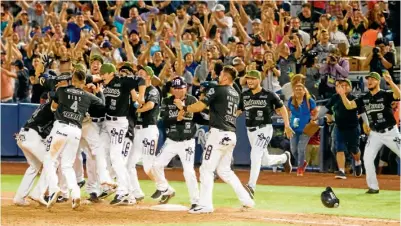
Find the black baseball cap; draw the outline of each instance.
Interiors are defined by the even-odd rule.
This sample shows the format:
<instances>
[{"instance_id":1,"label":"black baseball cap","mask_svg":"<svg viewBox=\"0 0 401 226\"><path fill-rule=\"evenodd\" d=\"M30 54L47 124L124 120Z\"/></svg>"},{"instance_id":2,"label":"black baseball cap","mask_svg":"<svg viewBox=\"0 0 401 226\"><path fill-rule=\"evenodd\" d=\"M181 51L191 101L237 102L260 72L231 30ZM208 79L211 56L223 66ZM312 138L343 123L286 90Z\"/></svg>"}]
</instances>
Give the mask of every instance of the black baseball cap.
<instances>
[{"instance_id":1,"label":"black baseball cap","mask_svg":"<svg viewBox=\"0 0 401 226\"><path fill-rule=\"evenodd\" d=\"M171 82L172 83L171 87L175 89L183 89L187 87L187 85L184 81L183 78L179 77L174 78Z\"/></svg>"}]
</instances>

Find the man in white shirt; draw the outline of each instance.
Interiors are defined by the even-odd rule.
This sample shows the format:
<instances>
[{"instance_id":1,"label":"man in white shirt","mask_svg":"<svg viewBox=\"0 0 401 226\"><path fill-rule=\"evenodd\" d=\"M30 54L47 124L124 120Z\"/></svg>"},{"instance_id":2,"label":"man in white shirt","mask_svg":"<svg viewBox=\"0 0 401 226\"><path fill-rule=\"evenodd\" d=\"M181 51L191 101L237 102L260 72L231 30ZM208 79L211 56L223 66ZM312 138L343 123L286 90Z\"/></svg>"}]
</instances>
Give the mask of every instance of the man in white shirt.
<instances>
[{"instance_id":1,"label":"man in white shirt","mask_svg":"<svg viewBox=\"0 0 401 226\"><path fill-rule=\"evenodd\" d=\"M219 29L221 34L220 36L223 44L227 44L228 40L228 38L232 36L232 31L233 21L231 17L229 17L225 16L225 8L222 4L217 4L212 15L211 21L212 20L211 24L215 23Z\"/></svg>"}]
</instances>

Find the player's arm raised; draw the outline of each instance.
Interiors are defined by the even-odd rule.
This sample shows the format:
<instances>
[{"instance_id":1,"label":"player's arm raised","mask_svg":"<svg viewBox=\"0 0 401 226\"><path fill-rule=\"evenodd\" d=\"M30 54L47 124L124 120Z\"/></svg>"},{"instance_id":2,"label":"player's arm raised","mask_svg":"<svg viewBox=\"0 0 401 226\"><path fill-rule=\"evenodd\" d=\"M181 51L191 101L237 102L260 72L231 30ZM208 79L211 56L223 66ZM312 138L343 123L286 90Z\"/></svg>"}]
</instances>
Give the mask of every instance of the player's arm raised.
<instances>
[{"instance_id":1,"label":"player's arm raised","mask_svg":"<svg viewBox=\"0 0 401 226\"><path fill-rule=\"evenodd\" d=\"M347 97L345 91L341 86L337 86L336 88L337 92L341 97L343 103L347 110L349 110L357 108L357 104L356 104L355 100L350 101Z\"/></svg>"},{"instance_id":2,"label":"player's arm raised","mask_svg":"<svg viewBox=\"0 0 401 226\"><path fill-rule=\"evenodd\" d=\"M400 99L400 90L399 86L394 83L389 73L387 72L388 73L383 73L383 77L387 83L388 83L390 87L393 92L393 96L395 100Z\"/></svg>"}]
</instances>

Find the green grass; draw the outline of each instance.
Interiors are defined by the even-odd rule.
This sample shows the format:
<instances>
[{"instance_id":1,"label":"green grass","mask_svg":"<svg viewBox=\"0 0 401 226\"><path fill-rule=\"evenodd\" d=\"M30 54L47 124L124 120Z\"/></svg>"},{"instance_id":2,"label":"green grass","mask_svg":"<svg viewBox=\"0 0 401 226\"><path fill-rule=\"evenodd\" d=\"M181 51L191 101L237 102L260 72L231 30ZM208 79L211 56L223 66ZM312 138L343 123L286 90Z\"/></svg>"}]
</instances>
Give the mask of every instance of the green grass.
<instances>
[{"instance_id":1,"label":"green grass","mask_svg":"<svg viewBox=\"0 0 401 226\"><path fill-rule=\"evenodd\" d=\"M261 209L275 211L294 213L308 213L325 214L355 217L379 218L400 220L400 191L393 191L381 190L379 195L368 195L364 193L367 190L359 189L343 189L337 188L333 190L340 200L340 207L335 209L325 208L320 201L320 195L324 188L320 187L272 186L271 186L258 185L255 198L256 200L256 209ZM214 187L214 203L215 207L229 207L238 208L240 204L233 191L227 184L217 183ZM171 186L173 186L177 194L171 202L175 204L189 205L189 199L187 189L185 183L181 182L170 182ZM22 176L6 175L1 175L1 191L12 192L16 191ZM151 201L149 197L155 189L154 183L150 181L141 181L141 187L146 193L148 199L144 201ZM213 223L213 225L219 225L219 223ZM172 226L178 224L168 224ZM203 225L211 225L206 223ZM232 225L238 225L233 223Z\"/></svg>"}]
</instances>

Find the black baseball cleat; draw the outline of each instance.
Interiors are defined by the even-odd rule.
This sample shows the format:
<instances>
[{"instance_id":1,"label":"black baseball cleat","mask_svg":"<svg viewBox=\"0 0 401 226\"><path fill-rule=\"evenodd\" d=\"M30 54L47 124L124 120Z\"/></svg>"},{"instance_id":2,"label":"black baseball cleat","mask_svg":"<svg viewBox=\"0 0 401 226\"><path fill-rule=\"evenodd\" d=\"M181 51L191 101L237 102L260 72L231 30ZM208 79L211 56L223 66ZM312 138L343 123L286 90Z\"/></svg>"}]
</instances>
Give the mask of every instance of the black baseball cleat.
<instances>
[{"instance_id":1,"label":"black baseball cleat","mask_svg":"<svg viewBox=\"0 0 401 226\"><path fill-rule=\"evenodd\" d=\"M141 197L135 197L135 199L137 203L143 201L145 197L143 196L139 196Z\"/></svg>"},{"instance_id":2,"label":"black baseball cleat","mask_svg":"<svg viewBox=\"0 0 401 226\"><path fill-rule=\"evenodd\" d=\"M170 192L167 190L165 195L164 193L159 201L159 204L167 204L169 200L175 196L175 192L174 191Z\"/></svg>"},{"instance_id":3,"label":"black baseball cleat","mask_svg":"<svg viewBox=\"0 0 401 226\"><path fill-rule=\"evenodd\" d=\"M361 177L363 173L362 166L363 165L357 165L359 166L355 166L355 170L354 175L357 177Z\"/></svg>"},{"instance_id":4,"label":"black baseball cleat","mask_svg":"<svg viewBox=\"0 0 401 226\"><path fill-rule=\"evenodd\" d=\"M50 198L50 196L44 196L44 198L45 202L49 202Z\"/></svg>"},{"instance_id":5,"label":"black baseball cleat","mask_svg":"<svg viewBox=\"0 0 401 226\"><path fill-rule=\"evenodd\" d=\"M51 208L56 202L59 196L59 194L62 192L59 190L55 192L50 195L49 198L47 205L47 208Z\"/></svg>"},{"instance_id":6,"label":"black baseball cleat","mask_svg":"<svg viewBox=\"0 0 401 226\"><path fill-rule=\"evenodd\" d=\"M379 190L377 190L369 188L369 190L365 193L368 194L378 194L379 192Z\"/></svg>"},{"instance_id":7,"label":"black baseball cleat","mask_svg":"<svg viewBox=\"0 0 401 226\"><path fill-rule=\"evenodd\" d=\"M291 157L291 153L288 151L287 150L284 154L287 156L287 160L284 164L284 171L287 173L291 173L292 171Z\"/></svg>"},{"instance_id":8,"label":"black baseball cleat","mask_svg":"<svg viewBox=\"0 0 401 226\"><path fill-rule=\"evenodd\" d=\"M77 183L77 184L81 189L86 183L86 181L84 180L82 181Z\"/></svg>"},{"instance_id":9,"label":"black baseball cleat","mask_svg":"<svg viewBox=\"0 0 401 226\"><path fill-rule=\"evenodd\" d=\"M97 197L100 199L104 199L108 197L114 193L116 191L113 189L109 189L104 191Z\"/></svg>"},{"instance_id":10,"label":"black baseball cleat","mask_svg":"<svg viewBox=\"0 0 401 226\"><path fill-rule=\"evenodd\" d=\"M93 203L98 203L100 200L97 195L97 194L93 192L94 193L90 193L89 196L90 196L87 200Z\"/></svg>"},{"instance_id":11,"label":"black baseball cleat","mask_svg":"<svg viewBox=\"0 0 401 226\"><path fill-rule=\"evenodd\" d=\"M129 194L126 194L122 195L116 195L112 201L111 200L110 205L118 205L123 204L123 202L129 198Z\"/></svg>"},{"instance_id":12,"label":"black baseball cleat","mask_svg":"<svg viewBox=\"0 0 401 226\"><path fill-rule=\"evenodd\" d=\"M162 195L163 191L157 190L152 194L151 198L155 200L159 199Z\"/></svg>"},{"instance_id":13,"label":"black baseball cleat","mask_svg":"<svg viewBox=\"0 0 401 226\"><path fill-rule=\"evenodd\" d=\"M55 202L59 203L63 203L68 201L69 199L62 196L58 196L57 201Z\"/></svg>"},{"instance_id":14,"label":"black baseball cleat","mask_svg":"<svg viewBox=\"0 0 401 226\"><path fill-rule=\"evenodd\" d=\"M192 210L197 207L197 204L192 204L189 210Z\"/></svg>"},{"instance_id":15,"label":"black baseball cleat","mask_svg":"<svg viewBox=\"0 0 401 226\"><path fill-rule=\"evenodd\" d=\"M244 186L244 187L250 196L252 200L253 198L254 200L254 191L252 187L251 187L247 184L245 185Z\"/></svg>"},{"instance_id":16,"label":"black baseball cleat","mask_svg":"<svg viewBox=\"0 0 401 226\"><path fill-rule=\"evenodd\" d=\"M341 171L337 171L335 177L337 179L347 179L345 173Z\"/></svg>"}]
</instances>

